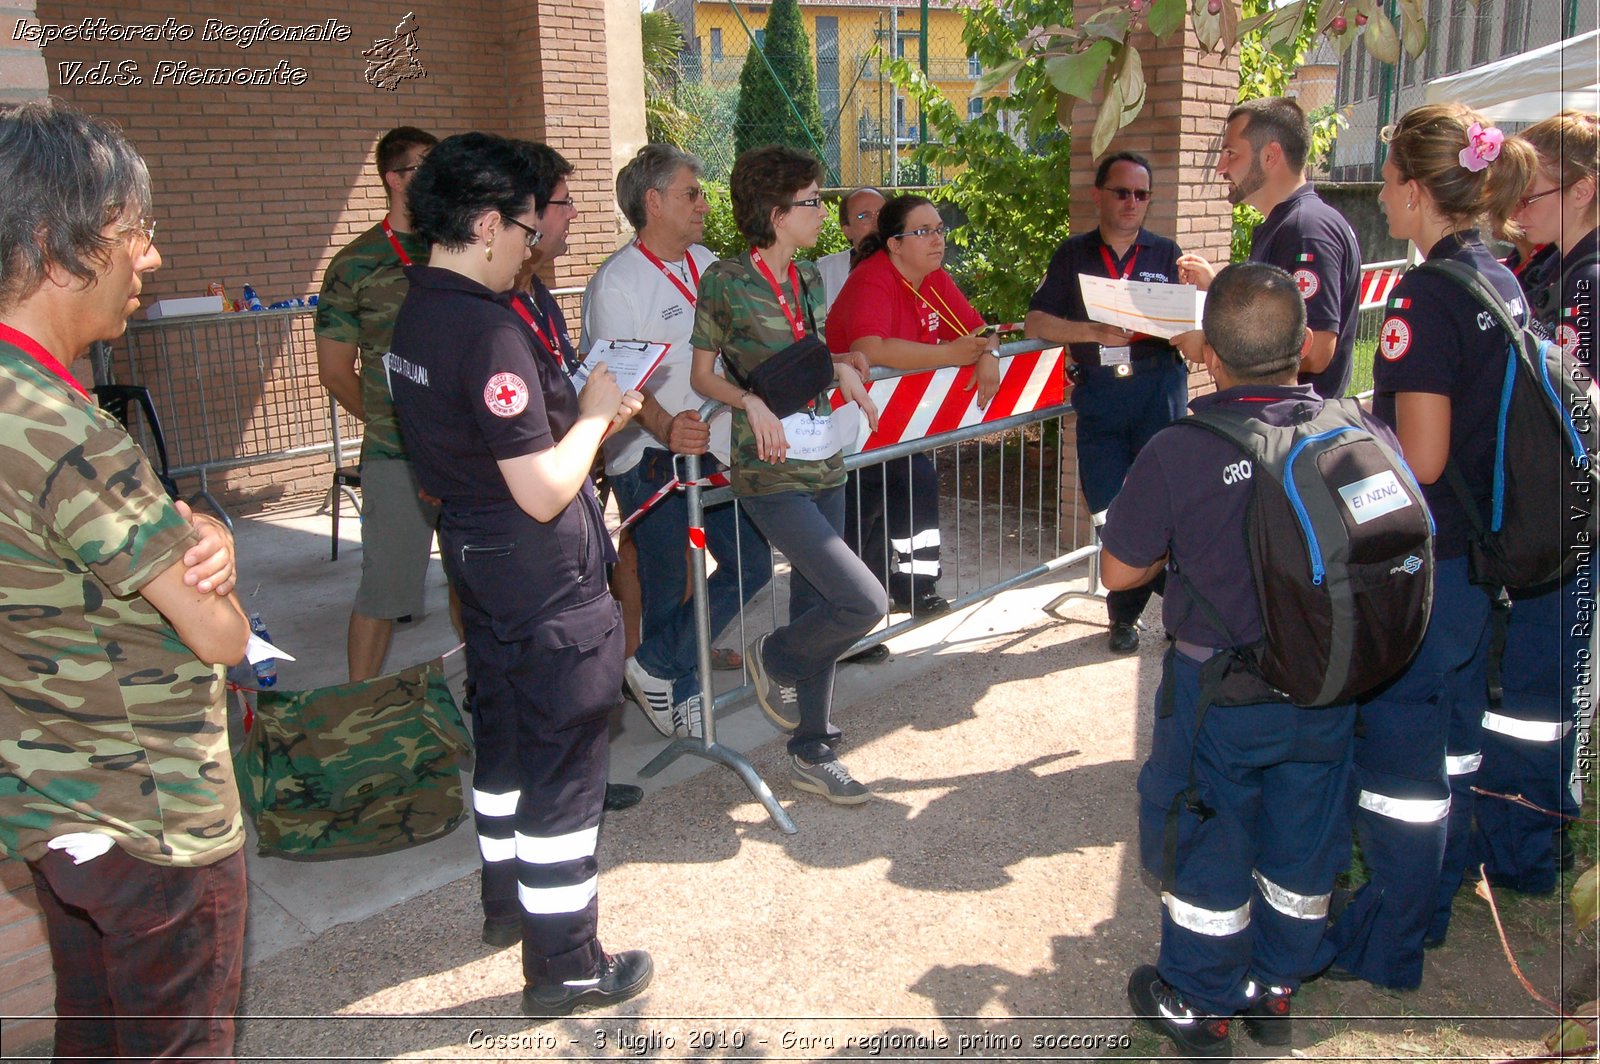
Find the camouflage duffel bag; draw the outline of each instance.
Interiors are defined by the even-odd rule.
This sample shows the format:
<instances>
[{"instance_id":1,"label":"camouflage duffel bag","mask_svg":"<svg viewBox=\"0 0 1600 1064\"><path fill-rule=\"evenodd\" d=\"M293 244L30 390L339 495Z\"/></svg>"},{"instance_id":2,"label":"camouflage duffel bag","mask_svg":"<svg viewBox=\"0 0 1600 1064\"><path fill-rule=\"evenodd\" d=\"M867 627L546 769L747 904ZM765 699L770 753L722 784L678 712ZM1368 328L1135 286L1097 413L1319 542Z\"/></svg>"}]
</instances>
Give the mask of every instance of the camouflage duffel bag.
<instances>
[{"instance_id":1,"label":"camouflage duffel bag","mask_svg":"<svg viewBox=\"0 0 1600 1064\"><path fill-rule=\"evenodd\" d=\"M442 660L373 679L303 692L260 690L253 725L233 760L243 803L257 826L260 854L302 858L335 858L381 854L413 846L448 833L465 817L460 770L470 757L471 743L443 676Z\"/></svg>"}]
</instances>

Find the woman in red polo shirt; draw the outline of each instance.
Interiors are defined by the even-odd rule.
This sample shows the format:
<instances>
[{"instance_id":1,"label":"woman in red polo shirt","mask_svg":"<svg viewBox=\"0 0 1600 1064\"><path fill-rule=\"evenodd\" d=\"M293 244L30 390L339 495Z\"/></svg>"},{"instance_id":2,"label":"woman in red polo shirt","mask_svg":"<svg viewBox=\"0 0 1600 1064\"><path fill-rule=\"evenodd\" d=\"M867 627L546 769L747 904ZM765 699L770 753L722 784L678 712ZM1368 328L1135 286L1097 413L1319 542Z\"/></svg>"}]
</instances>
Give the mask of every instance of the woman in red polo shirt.
<instances>
[{"instance_id":1,"label":"woman in red polo shirt","mask_svg":"<svg viewBox=\"0 0 1600 1064\"><path fill-rule=\"evenodd\" d=\"M828 316L826 331L830 348L837 354L857 349L874 365L906 370L976 365L964 388L976 388L978 407L986 407L1000 385L996 337L980 335L984 322L942 267L947 229L934 205L923 196L901 195L886 201L879 214L877 231L865 238L855 254L853 268ZM847 493L846 538L885 584L896 608L918 614L943 613L950 605L935 590L941 572L937 474L930 456L921 454L861 468L858 484Z\"/></svg>"}]
</instances>

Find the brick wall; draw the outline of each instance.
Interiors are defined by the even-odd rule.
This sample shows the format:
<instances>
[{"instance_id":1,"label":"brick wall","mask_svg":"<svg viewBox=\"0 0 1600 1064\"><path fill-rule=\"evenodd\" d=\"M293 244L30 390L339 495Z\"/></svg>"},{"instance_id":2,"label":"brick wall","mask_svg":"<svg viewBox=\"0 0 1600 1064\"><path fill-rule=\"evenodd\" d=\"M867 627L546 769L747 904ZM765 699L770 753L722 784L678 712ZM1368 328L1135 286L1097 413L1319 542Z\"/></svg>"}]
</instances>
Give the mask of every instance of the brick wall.
<instances>
[{"instance_id":1,"label":"brick wall","mask_svg":"<svg viewBox=\"0 0 1600 1064\"><path fill-rule=\"evenodd\" d=\"M160 42L56 40L38 54L0 58L0 87L30 70L48 72L50 91L122 124L150 164L163 265L148 281L146 293L154 299L201 294L210 281L221 281L231 299L249 282L265 302L316 292L326 264L339 248L382 217L386 203L370 157L378 135L397 124L415 124L442 136L478 128L547 141L577 167L571 184L581 212L572 229L569 254L543 273L556 285L581 284L620 239L612 191L616 155L630 153L642 137L642 79L636 54L608 54L607 17L636 25L638 8L626 0L548 0L532 2L418 0L404 8L362 0L339 6L336 22L350 31L347 41L258 41L243 49L205 29L221 9L193 0L135 1L106 17L104 5L76 0L45 0L36 15L25 4L0 23L0 39L10 41L18 18L33 25L77 26L90 17L191 28L187 41L169 31ZM368 83L364 49L395 35L395 19L412 10L418 59L427 76L399 82L393 92ZM307 461L257 494L242 473L220 473L214 484L244 510L325 490L328 466ZM177 84L164 62L209 67L284 70L303 84L231 86ZM301 6L267 0L243 14L220 16L232 25L304 25L312 16ZM641 90L624 95L630 110L614 118L612 81L637 79ZM226 400L265 408L252 390ZM91 84L101 63L108 80L124 84Z\"/></svg>"},{"instance_id":2,"label":"brick wall","mask_svg":"<svg viewBox=\"0 0 1600 1064\"><path fill-rule=\"evenodd\" d=\"M9 1053L20 1051L52 1036L53 1020L48 1018L22 1018L50 1013L53 1007L54 985L41 916L28 868L20 861L0 860L0 1017L0 1044Z\"/></svg>"},{"instance_id":3,"label":"brick wall","mask_svg":"<svg viewBox=\"0 0 1600 1064\"><path fill-rule=\"evenodd\" d=\"M1147 86L1146 105L1138 118L1118 133L1106 151L1133 150L1145 155L1152 164L1154 194L1145 225L1151 232L1171 237L1186 251L1202 254L1220 266L1229 260L1232 215L1223 184L1215 176L1216 157L1227 113L1237 101L1239 78L1236 53L1212 54L1203 52L1187 23L1183 31L1160 44L1148 33L1135 33L1130 40L1140 53ZM1097 162L1090 149L1097 105L1075 100L1073 114L1071 225L1075 234L1098 225L1093 199L1086 192L1092 187ZM1064 498L1077 490L1075 443L1063 479ZM1202 370L1190 373L1191 395L1215 389L1209 375ZM1079 3L1074 12L1079 24L1103 5Z\"/></svg>"}]
</instances>

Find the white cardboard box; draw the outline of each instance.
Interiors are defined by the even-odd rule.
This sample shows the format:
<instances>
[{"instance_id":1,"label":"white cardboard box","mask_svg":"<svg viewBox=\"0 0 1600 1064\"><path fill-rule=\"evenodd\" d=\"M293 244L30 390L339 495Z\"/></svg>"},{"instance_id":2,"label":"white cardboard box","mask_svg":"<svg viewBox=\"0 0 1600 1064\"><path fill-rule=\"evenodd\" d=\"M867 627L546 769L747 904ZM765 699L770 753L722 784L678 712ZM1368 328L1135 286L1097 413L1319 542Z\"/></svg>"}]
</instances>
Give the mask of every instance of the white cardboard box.
<instances>
[{"instance_id":1,"label":"white cardboard box","mask_svg":"<svg viewBox=\"0 0 1600 1064\"><path fill-rule=\"evenodd\" d=\"M146 310L147 319L153 320L170 317L220 313L224 310L221 296L213 294L199 297L164 299L153 302Z\"/></svg>"}]
</instances>

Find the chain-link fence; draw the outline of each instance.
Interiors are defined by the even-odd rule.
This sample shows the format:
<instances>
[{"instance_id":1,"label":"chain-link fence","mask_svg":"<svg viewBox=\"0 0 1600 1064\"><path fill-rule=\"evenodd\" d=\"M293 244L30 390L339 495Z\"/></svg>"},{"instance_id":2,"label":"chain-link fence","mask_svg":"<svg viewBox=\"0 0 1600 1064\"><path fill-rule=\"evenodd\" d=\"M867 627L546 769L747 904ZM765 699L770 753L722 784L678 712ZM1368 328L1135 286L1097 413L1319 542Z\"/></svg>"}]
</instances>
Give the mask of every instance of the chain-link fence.
<instances>
[{"instance_id":1,"label":"chain-link fence","mask_svg":"<svg viewBox=\"0 0 1600 1064\"><path fill-rule=\"evenodd\" d=\"M885 67L885 58L903 58L915 66L927 55L927 76L955 106L971 114L980 104L973 90L983 71L962 44L962 10L945 0L930 0L926 27L918 5L876 8L825 0L804 0L799 9L805 40L805 63L814 71L820 131L815 144L795 143L813 149L828 167L824 185L849 188L861 185L888 187L942 183L946 176L936 167L925 174L913 156L924 135L917 102L897 90ZM685 37L673 100L694 119L696 127L686 146L704 160L710 179L725 180L742 144L808 109L806 101L775 90L772 80L744 77L744 85L763 80L741 105L741 76L748 62L760 63L771 8L763 4L734 5L724 0L668 0L657 7L675 18ZM782 65L778 56L767 56L775 66Z\"/></svg>"}]
</instances>

